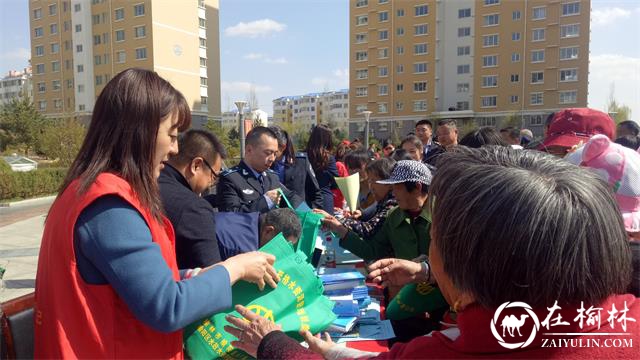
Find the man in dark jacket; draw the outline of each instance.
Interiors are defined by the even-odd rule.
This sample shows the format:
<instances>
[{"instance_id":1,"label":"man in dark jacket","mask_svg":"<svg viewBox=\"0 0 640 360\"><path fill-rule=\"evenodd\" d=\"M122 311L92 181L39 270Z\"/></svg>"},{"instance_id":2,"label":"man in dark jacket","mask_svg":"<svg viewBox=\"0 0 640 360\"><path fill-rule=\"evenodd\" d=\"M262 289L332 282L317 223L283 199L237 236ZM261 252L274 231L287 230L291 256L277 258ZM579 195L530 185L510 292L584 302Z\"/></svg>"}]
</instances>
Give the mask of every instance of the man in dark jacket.
<instances>
[{"instance_id":1,"label":"man in dark jacket","mask_svg":"<svg viewBox=\"0 0 640 360\"><path fill-rule=\"evenodd\" d=\"M297 207L302 201L298 196L281 184L277 174L270 169L278 154L278 147L276 135L269 129L265 127L256 127L248 133L245 141L246 145L244 159L237 165L223 172L217 188L217 204L219 211L238 212L258 212L262 213L274 208L278 205L287 206L286 202L282 201L279 189L283 192L293 206Z\"/></svg>"},{"instance_id":2,"label":"man in dark jacket","mask_svg":"<svg viewBox=\"0 0 640 360\"><path fill-rule=\"evenodd\" d=\"M214 135L206 131L192 129L181 135L178 143L179 153L171 157L162 170L158 181L161 197L165 211L174 228L176 236L176 252L179 268L184 269L209 266L221 260L216 237L216 226L214 218L214 210L210 204L199 195L213 185L219 176L222 161L226 156L224 148Z\"/></svg>"}]
</instances>

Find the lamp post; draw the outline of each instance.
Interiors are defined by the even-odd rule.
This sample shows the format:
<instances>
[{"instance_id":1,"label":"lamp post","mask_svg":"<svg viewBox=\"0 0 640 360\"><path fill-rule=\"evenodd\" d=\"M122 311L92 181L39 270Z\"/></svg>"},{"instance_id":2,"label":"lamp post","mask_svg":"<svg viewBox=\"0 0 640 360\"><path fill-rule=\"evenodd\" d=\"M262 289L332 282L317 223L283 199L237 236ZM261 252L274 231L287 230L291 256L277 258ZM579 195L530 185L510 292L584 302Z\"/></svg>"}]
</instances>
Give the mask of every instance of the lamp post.
<instances>
[{"instance_id":1,"label":"lamp post","mask_svg":"<svg viewBox=\"0 0 640 360\"><path fill-rule=\"evenodd\" d=\"M244 120L242 114L243 109L247 102L245 101L235 101L235 104L238 110L239 133L240 137L240 158L244 160L245 144L245 131Z\"/></svg>"},{"instance_id":2,"label":"lamp post","mask_svg":"<svg viewBox=\"0 0 640 360\"><path fill-rule=\"evenodd\" d=\"M365 145L364 143L366 149L367 148L369 147L369 122L370 116L372 113L372 111L363 111L362 114L364 115L365 119L365 135L364 139Z\"/></svg>"}]
</instances>

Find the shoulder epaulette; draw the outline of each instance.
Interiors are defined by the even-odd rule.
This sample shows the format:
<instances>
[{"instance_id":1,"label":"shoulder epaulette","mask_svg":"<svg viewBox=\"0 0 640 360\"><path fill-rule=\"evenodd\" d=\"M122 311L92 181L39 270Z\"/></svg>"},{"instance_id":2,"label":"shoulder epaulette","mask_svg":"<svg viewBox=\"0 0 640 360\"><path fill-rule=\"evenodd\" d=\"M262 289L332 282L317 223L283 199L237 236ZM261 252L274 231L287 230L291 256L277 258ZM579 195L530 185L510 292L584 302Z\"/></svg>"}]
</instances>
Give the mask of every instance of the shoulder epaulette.
<instances>
[{"instance_id":1,"label":"shoulder epaulette","mask_svg":"<svg viewBox=\"0 0 640 360\"><path fill-rule=\"evenodd\" d=\"M221 177L222 175L223 177L236 172L238 171L238 169L237 167L233 167L225 170L221 173Z\"/></svg>"},{"instance_id":2,"label":"shoulder epaulette","mask_svg":"<svg viewBox=\"0 0 640 360\"><path fill-rule=\"evenodd\" d=\"M304 152L299 152L295 154L296 158L307 158L307 154Z\"/></svg>"}]
</instances>

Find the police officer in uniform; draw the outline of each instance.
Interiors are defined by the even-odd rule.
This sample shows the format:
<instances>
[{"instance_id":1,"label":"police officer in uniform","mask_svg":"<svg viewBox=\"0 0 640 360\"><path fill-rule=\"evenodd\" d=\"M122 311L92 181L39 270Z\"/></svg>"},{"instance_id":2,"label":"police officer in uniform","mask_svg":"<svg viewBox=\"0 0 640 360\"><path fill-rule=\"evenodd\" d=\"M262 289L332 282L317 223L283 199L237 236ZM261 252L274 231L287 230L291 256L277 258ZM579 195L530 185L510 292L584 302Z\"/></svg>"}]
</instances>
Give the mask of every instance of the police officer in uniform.
<instances>
[{"instance_id":1,"label":"police officer in uniform","mask_svg":"<svg viewBox=\"0 0 640 360\"><path fill-rule=\"evenodd\" d=\"M219 211L238 212L258 212L263 213L277 206L286 207L286 203L281 198L278 189L282 190L293 206L297 207L303 200L281 184L277 174L269 169L277 157L278 149L277 138L273 131L265 127L256 127L247 134L245 142L246 147L244 159L237 165L223 172L217 187L217 203Z\"/></svg>"}]
</instances>

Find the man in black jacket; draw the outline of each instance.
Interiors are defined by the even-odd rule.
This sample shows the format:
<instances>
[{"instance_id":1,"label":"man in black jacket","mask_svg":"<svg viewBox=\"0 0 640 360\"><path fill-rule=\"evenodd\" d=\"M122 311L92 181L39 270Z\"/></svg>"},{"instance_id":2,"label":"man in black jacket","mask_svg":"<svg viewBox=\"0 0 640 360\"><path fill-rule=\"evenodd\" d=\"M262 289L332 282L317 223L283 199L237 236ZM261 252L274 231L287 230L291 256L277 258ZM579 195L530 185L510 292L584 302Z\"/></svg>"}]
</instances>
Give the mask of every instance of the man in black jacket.
<instances>
[{"instance_id":1,"label":"man in black jacket","mask_svg":"<svg viewBox=\"0 0 640 360\"><path fill-rule=\"evenodd\" d=\"M277 174L269 169L277 157L278 149L277 139L273 131L265 127L256 127L248 133L245 141L246 145L244 159L237 165L223 172L217 187L217 204L219 211L240 212L257 212L264 213L278 205L283 207L288 205L281 198L279 190L280 188L293 206L298 206L302 201L298 196L281 184Z\"/></svg>"},{"instance_id":2,"label":"man in black jacket","mask_svg":"<svg viewBox=\"0 0 640 360\"><path fill-rule=\"evenodd\" d=\"M224 148L217 138L212 134L206 131L192 129L181 135L178 143L179 153L171 157L162 170L158 180L161 197L165 211L174 228L176 236L176 247L177 261L180 269L185 269L208 266L221 261L216 235L216 226L214 218L214 210L210 204L199 195L213 185L219 176L222 161L226 156Z\"/></svg>"}]
</instances>

